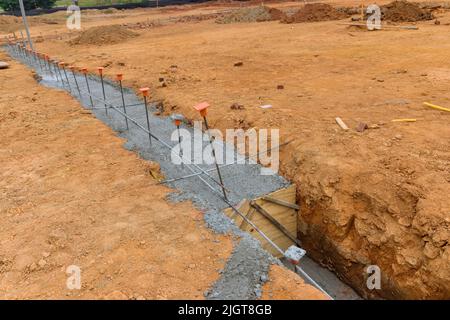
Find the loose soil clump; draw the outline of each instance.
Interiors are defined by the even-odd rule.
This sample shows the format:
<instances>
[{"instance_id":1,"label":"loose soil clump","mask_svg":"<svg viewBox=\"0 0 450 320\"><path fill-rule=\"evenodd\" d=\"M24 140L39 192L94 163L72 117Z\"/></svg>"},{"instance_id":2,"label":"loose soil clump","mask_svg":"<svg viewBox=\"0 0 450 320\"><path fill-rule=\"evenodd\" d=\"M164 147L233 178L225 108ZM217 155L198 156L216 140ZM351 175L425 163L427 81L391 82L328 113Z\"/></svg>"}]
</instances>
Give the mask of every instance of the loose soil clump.
<instances>
[{"instance_id":1,"label":"loose soil clump","mask_svg":"<svg viewBox=\"0 0 450 320\"><path fill-rule=\"evenodd\" d=\"M313 4L307 4L302 8L292 15L288 16L281 20L282 23L292 23L311 22L324 21L344 19L349 16L345 12L338 10L332 6L328 4L322 3L315 3Z\"/></svg>"},{"instance_id":2,"label":"loose soil clump","mask_svg":"<svg viewBox=\"0 0 450 320\"><path fill-rule=\"evenodd\" d=\"M242 8L232 11L221 16L216 19L216 23L223 24L236 23L255 22L272 21L279 20L285 17L284 12L278 9L266 7L267 6L260 6L258 7L246 8Z\"/></svg>"},{"instance_id":3,"label":"loose soil clump","mask_svg":"<svg viewBox=\"0 0 450 320\"><path fill-rule=\"evenodd\" d=\"M395 1L381 7L382 17L383 20L388 20L394 22L412 22L428 20L432 20L434 17L431 11L424 9L420 8L418 4L405 1Z\"/></svg>"},{"instance_id":4,"label":"loose soil clump","mask_svg":"<svg viewBox=\"0 0 450 320\"><path fill-rule=\"evenodd\" d=\"M78 36L74 39L69 42L72 45L103 45L119 43L124 41L138 36L138 34L134 32L127 29L126 27L118 25L113 25L109 26L101 26L89 28L88 30L84 31Z\"/></svg>"}]
</instances>

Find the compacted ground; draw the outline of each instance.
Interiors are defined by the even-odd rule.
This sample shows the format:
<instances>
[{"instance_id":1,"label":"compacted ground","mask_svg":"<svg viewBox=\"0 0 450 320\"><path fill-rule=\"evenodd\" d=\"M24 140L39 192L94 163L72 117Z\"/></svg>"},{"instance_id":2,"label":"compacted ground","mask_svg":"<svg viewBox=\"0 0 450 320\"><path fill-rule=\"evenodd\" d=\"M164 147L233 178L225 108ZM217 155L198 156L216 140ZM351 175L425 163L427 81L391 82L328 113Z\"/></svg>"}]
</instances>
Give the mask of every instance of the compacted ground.
<instances>
[{"instance_id":1,"label":"compacted ground","mask_svg":"<svg viewBox=\"0 0 450 320\"><path fill-rule=\"evenodd\" d=\"M233 247L230 237L215 234L204 226L202 214L189 203L170 204L165 199L170 189L155 184L159 175L158 165L142 160L134 153L123 149L124 141L65 92L44 87L36 82L30 70L9 58L1 51L0 60L9 62L11 68L1 70L0 125L0 162L2 166L0 173L0 214L2 221L0 228L0 297L4 299L80 298L91 299L203 299L205 293L220 276ZM280 266L273 266L262 292L268 298L319 299L324 297L319 291L303 282L297 275ZM66 285L71 272L70 265L81 268L81 290L69 290ZM287 284L285 279L294 279Z\"/></svg>"},{"instance_id":2,"label":"compacted ground","mask_svg":"<svg viewBox=\"0 0 450 320\"><path fill-rule=\"evenodd\" d=\"M382 21L388 28L373 32L347 25L354 10L338 16L340 20L299 23L282 23L259 11L255 21L261 17L270 21L250 22L247 13L240 23L216 23L216 19L243 4L212 3L190 6L110 12L92 11L82 13L82 31L68 31L62 13L35 18L31 26L38 50L74 65L91 69L104 65L106 76L113 78L116 72L124 73L124 85L135 88L150 86L153 100L161 102L161 114L182 113L190 119L197 117L191 106L205 99L211 103L209 117L211 125L222 130L229 128L279 128L282 141L294 140L281 150L281 173L298 185L298 201L301 206L299 218L299 237L312 257L332 270L366 297L403 298L450 298L449 237L450 211L450 140L449 113L424 107L424 100L449 108L450 67L446 53L450 50L450 13L446 4L433 12L433 20L396 22ZM379 265L382 277L382 290L369 291L366 286L366 268L370 265ZM265 4L294 14L304 4L279 2ZM360 7L361 1L329 1L332 5ZM115 38L108 33L108 24L127 29ZM351 129L344 131L335 122L336 117L342 118ZM416 26L418 30L404 30L397 26ZM392 122L404 118L415 119L415 122Z\"/></svg>"}]
</instances>

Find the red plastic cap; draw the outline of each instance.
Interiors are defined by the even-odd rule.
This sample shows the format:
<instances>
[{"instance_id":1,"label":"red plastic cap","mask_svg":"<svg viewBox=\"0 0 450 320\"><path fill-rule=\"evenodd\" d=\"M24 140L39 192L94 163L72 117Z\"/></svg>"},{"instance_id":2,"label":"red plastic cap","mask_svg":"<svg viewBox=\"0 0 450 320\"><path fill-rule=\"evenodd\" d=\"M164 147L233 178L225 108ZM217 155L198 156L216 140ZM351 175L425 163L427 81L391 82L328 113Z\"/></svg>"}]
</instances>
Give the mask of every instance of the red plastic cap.
<instances>
[{"instance_id":1,"label":"red plastic cap","mask_svg":"<svg viewBox=\"0 0 450 320\"><path fill-rule=\"evenodd\" d=\"M149 92L149 88L147 87L143 88L140 88L140 92L141 92L143 96L147 97Z\"/></svg>"},{"instance_id":2,"label":"red plastic cap","mask_svg":"<svg viewBox=\"0 0 450 320\"><path fill-rule=\"evenodd\" d=\"M118 81L122 81L123 77L123 74L119 73L117 74L116 75L116 80Z\"/></svg>"},{"instance_id":3,"label":"red plastic cap","mask_svg":"<svg viewBox=\"0 0 450 320\"><path fill-rule=\"evenodd\" d=\"M103 73L104 67L97 67L98 72L101 76Z\"/></svg>"},{"instance_id":4,"label":"red plastic cap","mask_svg":"<svg viewBox=\"0 0 450 320\"><path fill-rule=\"evenodd\" d=\"M69 66L67 67L71 70L74 70L76 68L73 66Z\"/></svg>"},{"instance_id":5,"label":"red plastic cap","mask_svg":"<svg viewBox=\"0 0 450 320\"><path fill-rule=\"evenodd\" d=\"M80 69L82 73L86 74L88 71L88 69L84 67Z\"/></svg>"},{"instance_id":6,"label":"red plastic cap","mask_svg":"<svg viewBox=\"0 0 450 320\"><path fill-rule=\"evenodd\" d=\"M64 67L65 66L65 62L59 62L59 66Z\"/></svg>"}]
</instances>

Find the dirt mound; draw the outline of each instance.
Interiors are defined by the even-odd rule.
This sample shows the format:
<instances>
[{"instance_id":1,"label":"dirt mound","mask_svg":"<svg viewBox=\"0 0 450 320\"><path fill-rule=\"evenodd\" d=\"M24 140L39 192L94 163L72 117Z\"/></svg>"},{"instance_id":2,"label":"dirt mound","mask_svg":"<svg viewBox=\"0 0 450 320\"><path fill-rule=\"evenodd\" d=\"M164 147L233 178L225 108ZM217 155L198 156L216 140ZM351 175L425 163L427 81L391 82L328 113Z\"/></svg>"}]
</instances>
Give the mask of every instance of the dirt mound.
<instances>
[{"instance_id":1,"label":"dirt mound","mask_svg":"<svg viewBox=\"0 0 450 320\"><path fill-rule=\"evenodd\" d=\"M110 26L101 26L89 28L74 39L69 42L72 45L80 45L84 44L99 45L103 45L119 43L131 38L138 36L135 32L128 30L126 27L118 25L112 25Z\"/></svg>"},{"instance_id":2,"label":"dirt mound","mask_svg":"<svg viewBox=\"0 0 450 320\"><path fill-rule=\"evenodd\" d=\"M322 3L316 3L312 4L307 4L302 8L292 15L288 16L281 20L282 23L290 23L313 22L320 21L337 20L342 19L348 17L348 14L342 11L340 11L328 4Z\"/></svg>"},{"instance_id":3,"label":"dirt mound","mask_svg":"<svg viewBox=\"0 0 450 320\"><path fill-rule=\"evenodd\" d=\"M383 20L388 20L394 22L411 22L427 20L432 20L434 17L430 11L422 8L417 4L405 1L395 1L381 7L382 17Z\"/></svg>"},{"instance_id":4,"label":"dirt mound","mask_svg":"<svg viewBox=\"0 0 450 320\"><path fill-rule=\"evenodd\" d=\"M231 23L258 22L279 20L282 19L285 15L283 11L274 8L270 8L265 6L260 6L258 7L246 8L242 8L234 10L221 16L216 19L216 23L226 24Z\"/></svg>"},{"instance_id":5,"label":"dirt mound","mask_svg":"<svg viewBox=\"0 0 450 320\"><path fill-rule=\"evenodd\" d=\"M19 29L21 24L21 22L18 17L3 15L1 16L0 17L0 32L4 32L6 33L13 32Z\"/></svg>"}]
</instances>

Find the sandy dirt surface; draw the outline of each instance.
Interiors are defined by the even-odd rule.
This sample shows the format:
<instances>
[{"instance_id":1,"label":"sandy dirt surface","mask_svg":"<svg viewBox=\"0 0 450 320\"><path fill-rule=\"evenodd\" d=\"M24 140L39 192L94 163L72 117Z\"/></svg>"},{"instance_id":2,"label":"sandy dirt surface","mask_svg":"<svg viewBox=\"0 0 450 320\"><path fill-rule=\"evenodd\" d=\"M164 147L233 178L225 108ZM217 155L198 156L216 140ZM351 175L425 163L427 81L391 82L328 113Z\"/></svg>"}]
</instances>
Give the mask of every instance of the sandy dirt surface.
<instances>
[{"instance_id":1,"label":"sandy dirt surface","mask_svg":"<svg viewBox=\"0 0 450 320\"><path fill-rule=\"evenodd\" d=\"M203 299L204 292L219 278L219 274L230 254L233 245L230 237L216 235L203 226L202 213L193 208L190 203L170 204L164 199L170 189L154 184L159 173L157 165L139 159L137 155L124 149L123 141L64 92L46 88L38 84L29 70L0 53L0 60L8 62L12 67L1 71L0 130L2 137L0 144L0 162L2 166L0 184L2 223L0 227L0 295L2 299L70 298L75 299ZM68 290L66 268L72 264L81 268L81 290ZM296 275L281 267L273 281L277 290L294 290L283 283L283 277L292 277L302 282ZM316 289L306 285L301 293L294 295L296 299L308 299L322 296Z\"/></svg>"},{"instance_id":2,"label":"sandy dirt surface","mask_svg":"<svg viewBox=\"0 0 450 320\"><path fill-rule=\"evenodd\" d=\"M366 297L405 298L450 298L449 236L450 220L450 140L449 113L423 107L424 101L450 107L448 89L450 70L447 53L450 49L450 12L440 9L434 13L440 24L433 21L415 22L418 30L385 29L374 33L339 24L350 20L289 24L282 24L277 21L249 23L216 24L213 19L186 19L182 22L175 22L170 18L211 13L227 9L226 5L208 5L158 10L134 10L113 16L104 14L87 15L83 28L107 24L122 24L140 35L113 45L70 45L69 41L78 36L77 32L68 32L63 24L36 24L31 31L38 38L37 49L78 66L86 66L90 69L102 65L108 77L123 71L126 86L135 88L151 86L153 99L162 101L166 114L176 111L190 118L196 118L192 105L204 100L211 102L210 123L217 128L279 128L282 141L294 138L281 152L281 173L298 185L298 201L301 205L299 236L312 257L332 270ZM367 291L364 268L374 264L380 266L382 273L382 291ZM335 117L341 117L350 128L344 132L335 124ZM338 5L359 6L361 1L329 1ZM277 7L302 7L299 3L272 4ZM400 118L415 118L416 123L391 122ZM355 130L360 122L370 127L362 133ZM237 103L244 107L238 109L229 107ZM273 105L271 109L258 108L268 104Z\"/></svg>"},{"instance_id":3,"label":"sandy dirt surface","mask_svg":"<svg viewBox=\"0 0 450 320\"><path fill-rule=\"evenodd\" d=\"M325 296L310 286L306 285L303 281L292 272L286 274L285 268L273 264L269 274L270 280L263 287L263 293L262 300L269 300L273 299L280 300L295 300L299 293L308 293L308 297L313 300L328 300Z\"/></svg>"}]
</instances>

